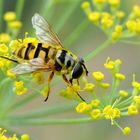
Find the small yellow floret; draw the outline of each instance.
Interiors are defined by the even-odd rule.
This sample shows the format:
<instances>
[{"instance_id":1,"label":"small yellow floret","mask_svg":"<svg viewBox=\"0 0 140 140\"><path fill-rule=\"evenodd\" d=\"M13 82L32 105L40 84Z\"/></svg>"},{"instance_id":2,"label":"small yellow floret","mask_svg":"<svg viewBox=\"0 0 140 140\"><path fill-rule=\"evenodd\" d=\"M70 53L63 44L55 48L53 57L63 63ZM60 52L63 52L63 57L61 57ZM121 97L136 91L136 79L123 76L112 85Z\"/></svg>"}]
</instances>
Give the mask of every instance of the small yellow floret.
<instances>
[{"instance_id":1,"label":"small yellow floret","mask_svg":"<svg viewBox=\"0 0 140 140\"><path fill-rule=\"evenodd\" d=\"M136 17L140 17L140 6L139 5L135 5L133 8L133 11Z\"/></svg>"},{"instance_id":2,"label":"small yellow floret","mask_svg":"<svg viewBox=\"0 0 140 140\"><path fill-rule=\"evenodd\" d=\"M102 72L98 71L97 72L93 72L92 75L95 80L100 81L104 79L104 74Z\"/></svg>"},{"instance_id":3,"label":"small yellow floret","mask_svg":"<svg viewBox=\"0 0 140 140\"><path fill-rule=\"evenodd\" d=\"M121 11L117 11L116 16L119 18L117 19L121 19L125 17L125 12Z\"/></svg>"},{"instance_id":4,"label":"small yellow floret","mask_svg":"<svg viewBox=\"0 0 140 140\"><path fill-rule=\"evenodd\" d=\"M26 134L24 134L21 136L21 140L30 140L30 136Z\"/></svg>"},{"instance_id":5,"label":"small yellow floret","mask_svg":"<svg viewBox=\"0 0 140 140\"><path fill-rule=\"evenodd\" d=\"M114 67L114 62L110 60L109 61L107 57L106 63L104 65L105 68L110 69L112 70Z\"/></svg>"},{"instance_id":6,"label":"small yellow floret","mask_svg":"<svg viewBox=\"0 0 140 140\"><path fill-rule=\"evenodd\" d=\"M7 12L4 14L4 20L10 22L8 21L12 21L16 19L16 13L11 11Z\"/></svg>"},{"instance_id":7,"label":"small yellow floret","mask_svg":"<svg viewBox=\"0 0 140 140\"><path fill-rule=\"evenodd\" d=\"M82 3L81 6L82 9L86 9L90 8L90 3L87 1L86 1Z\"/></svg>"},{"instance_id":8,"label":"small yellow floret","mask_svg":"<svg viewBox=\"0 0 140 140\"><path fill-rule=\"evenodd\" d=\"M120 0L108 0L108 2L111 6L116 7L118 7L120 4Z\"/></svg>"},{"instance_id":9,"label":"small yellow floret","mask_svg":"<svg viewBox=\"0 0 140 140\"><path fill-rule=\"evenodd\" d=\"M0 44L0 53L5 54L8 52L8 48L5 44L1 43L3 44Z\"/></svg>"},{"instance_id":10,"label":"small yellow floret","mask_svg":"<svg viewBox=\"0 0 140 140\"><path fill-rule=\"evenodd\" d=\"M35 72L37 73L33 73L33 76L38 84L40 85L44 83L45 79L44 74L41 72Z\"/></svg>"},{"instance_id":11,"label":"small yellow floret","mask_svg":"<svg viewBox=\"0 0 140 140\"><path fill-rule=\"evenodd\" d=\"M77 105L76 110L78 113L85 113L91 111L92 107L91 105L86 103L87 102L82 102Z\"/></svg>"},{"instance_id":12,"label":"small yellow floret","mask_svg":"<svg viewBox=\"0 0 140 140\"><path fill-rule=\"evenodd\" d=\"M10 35L6 33L1 33L0 36L0 44L1 42L4 43L9 43L11 39Z\"/></svg>"},{"instance_id":13,"label":"small yellow floret","mask_svg":"<svg viewBox=\"0 0 140 140\"><path fill-rule=\"evenodd\" d=\"M17 95L21 95L27 93L27 88L25 88L24 83L23 81L16 81L14 82L15 88L15 90Z\"/></svg>"},{"instance_id":14,"label":"small yellow floret","mask_svg":"<svg viewBox=\"0 0 140 140\"><path fill-rule=\"evenodd\" d=\"M116 73L115 76L117 79L121 80L125 80L125 75L120 73Z\"/></svg>"},{"instance_id":15,"label":"small yellow floret","mask_svg":"<svg viewBox=\"0 0 140 140\"><path fill-rule=\"evenodd\" d=\"M136 21L132 20L128 20L126 23L126 27L127 27L129 31L135 32L135 31L136 27L135 29L136 25Z\"/></svg>"},{"instance_id":16,"label":"small yellow floret","mask_svg":"<svg viewBox=\"0 0 140 140\"><path fill-rule=\"evenodd\" d=\"M137 106L140 108L140 96L134 96L134 98L133 99Z\"/></svg>"},{"instance_id":17,"label":"small yellow floret","mask_svg":"<svg viewBox=\"0 0 140 140\"><path fill-rule=\"evenodd\" d=\"M19 29L23 26L22 25L21 21L16 20L16 21L9 22L8 24L9 28L14 29Z\"/></svg>"},{"instance_id":18,"label":"small yellow floret","mask_svg":"<svg viewBox=\"0 0 140 140\"><path fill-rule=\"evenodd\" d=\"M11 72L11 69L10 69L8 70L7 71L7 76L11 78L12 79L13 79L17 76Z\"/></svg>"},{"instance_id":19,"label":"small yellow floret","mask_svg":"<svg viewBox=\"0 0 140 140\"><path fill-rule=\"evenodd\" d=\"M110 87L110 84L108 83L101 83L102 88L106 89Z\"/></svg>"},{"instance_id":20,"label":"small yellow floret","mask_svg":"<svg viewBox=\"0 0 140 140\"><path fill-rule=\"evenodd\" d=\"M100 104L100 100L96 99L92 100L90 104L91 104L93 108L95 108L99 106Z\"/></svg>"},{"instance_id":21,"label":"small yellow floret","mask_svg":"<svg viewBox=\"0 0 140 140\"><path fill-rule=\"evenodd\" d=\"M101 118L102 114L101 115L101 110L97 109L93 109L90 113L91 117L96 120Z\"/></svg>"},{"instance_id":22,"label":"small yellow floret","mask_svg":"<svg viewBox=\"0 0 140 140\"><path fill-rule=\"evenodd\" d=\"M86 83L84 89L84 90L91 91L91 93L94 89L95 85L92 83Z\"/></svg>"},{"instance_id":23,"label":"small yellow floret","mask_svg":"<svg viewBox=\"0 0 140 140\"><path fill-rule=\"evenodd\" d=\"M111 107L113 106L110 105L106 106L103 110L104 116L108 121L108 119L112 119L119 118L121 115L121 113L119 109L117 108L113 108Z\"/></svg>"},{"instance_id":24,"label":"small yellow floret","mask_svg":"<svg viewBox=\"0 0 140 140\"><path fill-rule=\"evenodd\" d=\"M128 92L124 90L120 90L119 93L120 96L123 97L127 97L128 96Z\"/></svg>"},{"instance_id":25,"label":"small yellow floret","mask_svg":"<svg viewBox=\"0 0 140 140\"><path fill-rule=\"evenodd\" d=\"M130 135L131 131L131 128L129 127L125 127L123 130L124 135Z\"/></svg>"},{"instance_id":26,"label":"small yellow floret","mask_svg":"<svg viewBox=\"0 0 140 140\"><path fill-rule=\"evenodd\" d=\"M107 0L93 0L94 3L100 4L104 4Z\"/></svg>"},{"instance_id":27,"label":"small yellow floret","mask_svg":"<svg viewBox=\"0 0 140 140\"><path fill-rule=\"evenodd\" d=\"M98 12L92 12L88 14L88 17L90 21L95 22L99 21L100 17L100 13Z\"/></svg>"},{"instance_id":28,"label":"small yellow floret","mask_svg":"<svg viewBox=\"0 0 140 140\"><path fill-rule=\"evenodd\" d=\"M102 23L103 27L108 29L109 28L113 26L113 22L114 23L112 18L102 18L101 21L101 25Z\"/></svg>"},{"instance_id":29,"label":"small yellow floret","mask_svg":"<svg viewBox=\"0 0 140 140\"><path fill-rule=\"evenodd\" d=\"M128 114L131 115L136 115L140 112L138 112L138 108L134 105L130 105L128 108Z\"/></svg>"}]
</instances>

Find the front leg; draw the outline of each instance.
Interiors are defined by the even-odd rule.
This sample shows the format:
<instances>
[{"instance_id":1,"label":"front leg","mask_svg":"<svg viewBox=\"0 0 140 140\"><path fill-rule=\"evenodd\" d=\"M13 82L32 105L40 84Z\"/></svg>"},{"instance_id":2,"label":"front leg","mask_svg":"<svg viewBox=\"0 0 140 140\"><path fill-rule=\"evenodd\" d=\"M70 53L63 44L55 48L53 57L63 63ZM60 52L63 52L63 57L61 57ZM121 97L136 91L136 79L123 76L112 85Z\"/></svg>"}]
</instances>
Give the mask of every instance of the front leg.
<instances>
[{"instance_id":1,"label":"front leg","mask_svg":"<svg viewBox=\"0 0 140 140\"><path fill-rule=\"evenodd\" d=\"M69 86L74 90L74 93L75 91L77 95L82 101L86 102L85 101L78 92L78 91L75 90L72 85L72 82L67 79L66 75L63 74L62 77L63 79L68 85Z\"/></svg>"}]
</instances>

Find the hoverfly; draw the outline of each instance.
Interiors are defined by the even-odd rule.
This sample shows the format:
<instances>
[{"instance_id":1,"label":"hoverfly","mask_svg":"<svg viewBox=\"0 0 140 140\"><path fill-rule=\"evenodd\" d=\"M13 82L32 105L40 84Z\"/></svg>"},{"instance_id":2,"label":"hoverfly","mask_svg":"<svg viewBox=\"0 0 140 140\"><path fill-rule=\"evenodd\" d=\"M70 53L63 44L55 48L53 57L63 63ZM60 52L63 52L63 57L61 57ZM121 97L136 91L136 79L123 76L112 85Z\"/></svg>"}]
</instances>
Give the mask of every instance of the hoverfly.
<instances>
[{"instance_id":1,"label":"hoverfly","mask_svg":"<svg viewBox=\"0 0 140 140\"><path fill-rule=\"evenodd\" d=\"M38 39L40 42L36 45L29 43L25 46L26 45L22 45L22 47L16 49L13 54L17 57L15 58L20 58L24 60L26 60L26 62L19 62L18 59L16 60L7 57L1 56L1 57L12 61L18 63L18 65L12 69L12 73L18 75L35 72L39 71L50 72L50 74L48 77L48 92L45 101L48 99L50 91L50 85L52 80L54 76L54 74L57 74L62 75L63 80L70 86L72 87L72 83L73 79L76 79L79 84L78 78L79 79L83 74L87 75L88 73L87 69L82 58L78 58L78 57L68 50L64 48L61 42L58 37L52 29L51 27L45 19L38 14L36 12L32 18L32 23L33 27L36 31L36 35ZM84 100L80 95L78 92L76 92L79 97L84 101ZM67 75L70 74L70 79L67 79L66 75Z\"/></svg>"}]
</instances>

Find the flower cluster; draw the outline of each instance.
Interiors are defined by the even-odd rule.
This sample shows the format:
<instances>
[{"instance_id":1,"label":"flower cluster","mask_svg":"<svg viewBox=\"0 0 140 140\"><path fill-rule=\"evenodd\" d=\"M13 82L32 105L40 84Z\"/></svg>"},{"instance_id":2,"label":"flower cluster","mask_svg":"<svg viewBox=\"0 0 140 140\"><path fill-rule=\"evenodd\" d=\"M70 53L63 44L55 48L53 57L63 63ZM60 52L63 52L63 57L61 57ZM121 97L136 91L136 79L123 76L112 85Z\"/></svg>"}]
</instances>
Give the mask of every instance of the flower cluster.
<instances>
[{"instance_id":1,"label":"flower cluster","mask_svg":"<svg viewBox=\"0 0 140 140\"><path fill-rule=\"evenodd\" d=\"M136 115L139 113L140 105L140 83L136 81L135 80L135 76L133 76L132 86L132 90L126 91L128 90L121 89L119 88L122 81L126 79L125 75L120 72L120 66L122 62L122 61L118 59L114 61L113 61L109 58L107 58L105 65L104 63L105 68L109 69L112 75L113 79L112 78L112 83L104 82L105 77L103 73L99 71L93 72L92 75L95 82L96 83L89 83L84 80L84 87L82 88L78 85L77 84L73 86L73 88L69 87L61 92L61 95L70 99L76 99L79 101L78 97L76 95L76 91L75 93L73 89L77 90L77 92L82 92L80 91L88 92L92 98L92 100L90 97L90 101L83 102L80 101L76 108L77 113L85 114L89 116L94 120L104 119L109 120L110 120L112 125L115 125L119 127L125 135L129 135L130 131L130 128L128 127L123 128L117 123L116 119L117 119L123 116L131 116Z\"/></svg>"},{"instance_id":2,"label":"flower cluster","mask_svg":"<svg viewBox=\"0 0 140 140\"><path fill-rule=\"evenodd\" d=\"M8 137L4 135L7 131L7 130L0 128L0 140L30 140L30 139L29 135L25 134L22 135L20 139L16 136L16 135L15 133L12 137Z\"/></svg>"},{"instance_id":3,"label":"flower cluster","mask_svg":"<svg viewBox=\"0 0 140 140\"><path fill-rule=\"evenodd\" d=\"M125 11L121 10L121 8L120 4L121 4L120 0L92 0L92 5L91 3L87 1L83 2L81 6L82 8L85 12L88 18L91 22L102 30L103 30L105 34L109 37L111 36L112 40L115 41L139 35L140 31L140 6L136 5L134 6L128 16L126 15ZM92 7L93 5L93 9L92 11Z\"/></svg>"}]
</instances>

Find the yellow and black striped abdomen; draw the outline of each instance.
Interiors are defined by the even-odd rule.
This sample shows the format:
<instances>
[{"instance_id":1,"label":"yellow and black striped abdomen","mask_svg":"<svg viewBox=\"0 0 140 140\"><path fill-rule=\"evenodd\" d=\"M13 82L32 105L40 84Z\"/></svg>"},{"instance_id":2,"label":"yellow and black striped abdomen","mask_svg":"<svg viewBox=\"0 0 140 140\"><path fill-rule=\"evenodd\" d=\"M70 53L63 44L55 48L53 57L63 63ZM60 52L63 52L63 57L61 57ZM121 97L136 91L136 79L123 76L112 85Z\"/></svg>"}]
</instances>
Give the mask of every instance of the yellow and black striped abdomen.
<instances>
[{"instance_id":1,"label":"yellow and black striped abdomen","mask_svg":"<svg viewBox=\"0 0 140 140\"><path fill-rule=\"evenodd\" d=\"M51 55L55 55L55 49L52 47L46 44L39 43L35 45L31 43L26 44L28 45L24 45L20 47L20 48L15 51L15 55L20 58L27 60L30 60L36 58L41 58L47 62L50 58L55 57Z\"/></svg>"}]
</instances>

